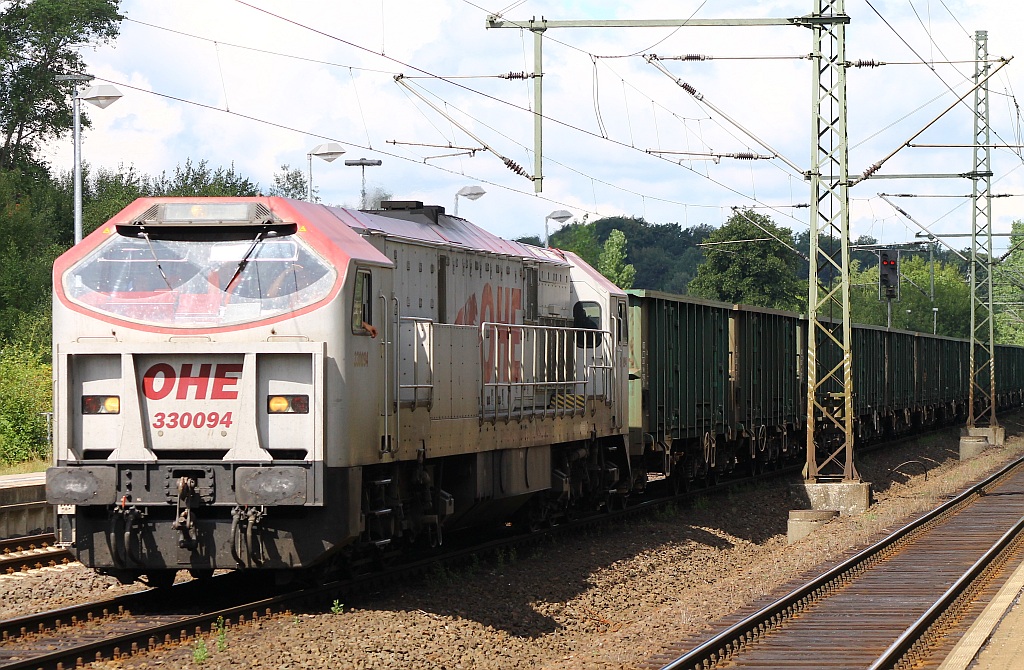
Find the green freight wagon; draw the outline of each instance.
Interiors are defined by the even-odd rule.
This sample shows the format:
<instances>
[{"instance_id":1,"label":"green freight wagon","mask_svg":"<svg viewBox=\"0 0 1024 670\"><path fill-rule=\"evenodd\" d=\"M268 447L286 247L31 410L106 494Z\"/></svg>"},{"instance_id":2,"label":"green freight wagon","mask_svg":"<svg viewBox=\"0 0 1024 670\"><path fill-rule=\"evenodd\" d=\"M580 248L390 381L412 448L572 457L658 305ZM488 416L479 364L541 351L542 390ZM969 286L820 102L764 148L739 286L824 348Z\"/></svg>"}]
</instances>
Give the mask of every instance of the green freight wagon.
<instances>
[{"instance_id":1,"label":"green freight wagon","mask_svg":"<svg viewBox=\"0 0 1024 670\"><path fill-rule=\"evenodd\" d=\"M860 437L864 439L870 439L882 432L887 409L887 333L886 329L871 326L855 325L852 329L852 334L853 396L854 415L858 418L857 430Z\"/></svg>"},{"instance_id":2,"label":"green freight wagon","mask_svg":"<svg viewBox=\"0 0 1024 670\"><path fill-rule=\"evenodd\" d=\"M995 362L997 399L1000 406L1010 406L1020 403L1024 389L1024 348L1010 345L998 345L996 349Z\"/></svg>"},{"instance_id":3,"label":"green freight wagon","mask_svg":"<svg viewBox=\"0 0 1024 670\"><path fill-rule=\"evenodd\" d=\"M913 426L912 416L916 403L916 392L915 345L916 333L899 330L889 330L888 335L888 348L887 352L888 368L887 378L888 384L888 406L892 412L894 431L901 432L909 429Z\"/></svg>"},{"instance_id":4,"label":"green freight wagon","mask_svg":"<svg viewBox=\"0 0 1024 670\"><path fill-rule=\"evenodd\" d=\"M916 400L914 411L922 425L928 425L933 424L940 412L943 402L942 375L942 352L943 342L940 338L919 332L915 338Z\"/></svg>"},{"instance_id":5,"label":"green freight wagon","mask_svg":"<svg viewBox=\"0 0 1024 670\"><path fill-rule=\"evenodd\" d=\"M649 473L673 474L678 485L710 475L733 461L720 453L729 436L729 318L732 305L649 290L629 290L629 378L630 454L645 454L644 465Z\"/></svg>"},{"instance_id":6,"label":"green freight wagon","mask_svg":"<svg viewBox=\"0 0 1024 670\"><path fill-rule=\"evenodd\" d=\"M797 313L735 304L730 322L732 422L735 434L740 441L738 450L740 458L748 458L755 467L777 461L783 456L788 456L791 449L803 446L790 444L789 436L803 425L806 415L802 398L806 393L806 381L803 377L801 318Z\"/></svg>"}]
</instances>

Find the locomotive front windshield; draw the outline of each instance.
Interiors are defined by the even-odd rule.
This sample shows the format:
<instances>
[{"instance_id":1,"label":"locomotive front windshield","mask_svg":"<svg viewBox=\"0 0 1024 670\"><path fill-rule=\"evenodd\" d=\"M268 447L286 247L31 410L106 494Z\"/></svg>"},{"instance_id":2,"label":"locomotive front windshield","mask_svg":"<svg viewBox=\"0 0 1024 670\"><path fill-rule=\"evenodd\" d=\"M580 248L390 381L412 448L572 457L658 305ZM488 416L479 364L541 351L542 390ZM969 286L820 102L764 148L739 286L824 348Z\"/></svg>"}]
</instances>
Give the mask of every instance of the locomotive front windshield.
<instances>
[{"instance_id":1,"label":"locomotive front windshield","mask_svg":"<svg viewBox=\"0 0 1024 670\"><path fill-rule=\"evenodd\" d=\"M140 233L138 237L116 234L67 272L62 281L68 298L93 310L138 323L174 327L217 327L251 322L273 317L313 304L329 295L337 276L335 270L295 235L276 237L241 232L236 234L178 237Z\"/></svg>"}]
</instances>

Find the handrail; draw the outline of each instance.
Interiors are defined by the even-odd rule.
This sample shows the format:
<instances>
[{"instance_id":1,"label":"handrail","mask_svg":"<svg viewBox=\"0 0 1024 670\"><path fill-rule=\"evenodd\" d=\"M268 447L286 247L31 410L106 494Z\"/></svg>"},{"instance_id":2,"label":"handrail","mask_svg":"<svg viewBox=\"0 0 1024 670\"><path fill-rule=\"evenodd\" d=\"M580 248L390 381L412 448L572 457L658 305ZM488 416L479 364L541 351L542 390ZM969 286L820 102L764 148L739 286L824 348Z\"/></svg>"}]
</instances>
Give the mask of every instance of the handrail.
<instances>
[{"instance_id":1,"label":"handrail","mask_svg":"<svg viewBox=\"0 0 1024 670\"><path fill-rule=\"evenodd\" d=\"M505 389L509 401L505 410L505 422L512 420L514 390L518 390L520 401L528 389L532 391L533 402L529 408L520 402L516 419L521 420L529 411L530 415L574 416L585 412L587 401L597 398L597 380L599 374L604 382L603 395L609 405L613 402L615 389L614 347L610 331L584 328L484 322L480 326L480 349L481 375L480 408L483 416L488 389ZM538 412L536 388L553 388L564 396L584 395L584 404L566 402L561 408L557 407L548 410L546 400L543 409ZM576 341L579 334L591 341L603 338L600 344L582 348L584 352L584 363L577 369L576 362L578 349ZM532 351L529 376L533 381L527 381L521 358L518 362L514 357L515 350L523 352ZM551 361L548 354L553 354L556 369L555 380L547 379ZM522 334L519 347L511 346L513 330ZM506 341L505 356L500 355L499 344L503 333ZM497 421L500 408L495 404L492 421ZM526 349L525 343L533 340L533 350ZM493 342L488 345L484 341L493 334ZM545 371L537 370L540 362L545 364ZM485 359L488 352L492 355L490 363ZM486 381L488 370L493 381ZM550 345L553 338L555 342L554 350ZM573 370L572 379L568 373Z\"/></svg>"},{"instance_id":2,"label":"handrail","mask_svg":"<svg viewBox=\"0 0 1024 670\"><path fill-rule=\"evenodd\" d=\"M382 293L378 296L382 304L382 338L381 345L383 348L384 412L384 439L382 444L379 448L381 455L388 447L390 438L389 419L390 413L388 387L388 355L389 335L388 298Z\"/></svg>"}]
</instances>

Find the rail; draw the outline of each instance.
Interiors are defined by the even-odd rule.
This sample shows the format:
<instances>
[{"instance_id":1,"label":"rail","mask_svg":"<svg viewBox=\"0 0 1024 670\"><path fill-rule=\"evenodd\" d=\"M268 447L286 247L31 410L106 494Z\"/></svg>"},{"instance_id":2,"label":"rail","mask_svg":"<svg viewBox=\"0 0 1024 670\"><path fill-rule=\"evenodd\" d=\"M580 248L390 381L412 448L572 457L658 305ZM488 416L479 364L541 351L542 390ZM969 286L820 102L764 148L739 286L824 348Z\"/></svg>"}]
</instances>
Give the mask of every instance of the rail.
<instances>
[{"instance_id":1,"label":"rail","mask_svg":"<svg viewBox=\"0 0 1024 670\"><path fill-rule=\"evenodd\" d=\"M481 384L480 404L482 416L495 422L501 417L507 422L532 417L557 417L583 415L589 405L600 400L611 405L616 386L612 335L609 331L579 328L484 322L480 326ZM488 395L494 398L493 409L488 409Z\"/></svg>"},{"instance_id":2,"label":"rail","mask_svg":"<svg viewBox=\"0 0 1024 670\"><path fill-rule=\"evenodd\" d=\"M685 654L661 666L662 670L676 670L716 667L743 647L764 636L770 631L805 608L809 604L860 573L879 560L882 555L931 525L966 506L973 500L985 494L985 489L1024 464L1024 458L1009 464L981 482L940 506L912 521L877 543L863 550L804 585L695 647ZM886 653L892 655L906 648L907 640L901 637L899 644L894 644ZM931 610L922 620L933 616ZM955 587L950 592L962 590Z\"/></svg>"}]
</instances>

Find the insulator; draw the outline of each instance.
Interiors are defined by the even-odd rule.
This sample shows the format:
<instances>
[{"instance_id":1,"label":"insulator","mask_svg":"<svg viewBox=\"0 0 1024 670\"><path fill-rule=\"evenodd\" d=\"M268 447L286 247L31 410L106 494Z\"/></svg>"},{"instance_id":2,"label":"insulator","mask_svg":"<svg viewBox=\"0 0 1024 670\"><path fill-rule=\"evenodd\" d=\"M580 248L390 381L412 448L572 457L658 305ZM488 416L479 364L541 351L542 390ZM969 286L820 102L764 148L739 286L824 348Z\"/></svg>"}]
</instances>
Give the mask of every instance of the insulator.
<instances>
[{"instance_id":1,"label":"insulator","mask_svg":"<svg viewBox=\"0 0 1024 670\"><path fill-rule=\"evenodd\" d=\"M687 54L682 56L680 60L687 61L703 61L708 60L708 56L701 54Z\"/></svg>"},{"instance_id":2,"label":"insulator","mask_svg":"<svg viewBox=\"0 0 1024 670\"><path fill-rule=\"evenodd\" d=\"M506 166L510 170L521 176L527 177L529 176L525 169L513 160L509 158L503 158L503 162Z\"/></svg>"},{"instance_id":3,"label":"insulator","mask_svg":"<svg viewBox=\"0 0 1024 670\"><path fill-rule=\"evenodd\" d=\"M733 157L740 160L753 160L757 158L757 155L751 152L742 152L736 153Z\"/></svg>"},{"instance_id":4,"label":"insulator","mask_svg":"<svg viewBox=\"0 0 1024 670\"><path fill-rule=\"evenodd\" d=\"M883 64L872 59L865 60L863 59L859 59L849 64L850 66L858 68L863 67L871 67L871 68L879 66Z\"/></svg>"},{"instance_id":5,"label":"insulator","mask_svg":"<svg viewBox=\"0 0 1024 670\"><path fill-rule=\"evenodd\" d=\"M524 71L518 72L509 72L499 76L502 78L513 80L522 80L534 77L533 75Z\"/></svg>"},{"instance_id":6,"label":"insulator","mask_svg":"<svg viewBox=\"0 0 1024 670\"><path fill-rule=\"evenodd\" d=\"M867 179L881 168L881 163L877 163L870 166L863 174L862 179Z\"/></svg>"}]
</instances>

